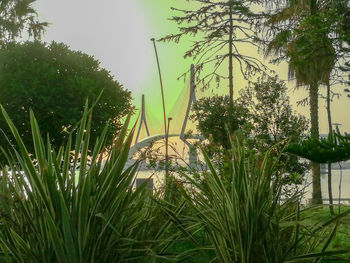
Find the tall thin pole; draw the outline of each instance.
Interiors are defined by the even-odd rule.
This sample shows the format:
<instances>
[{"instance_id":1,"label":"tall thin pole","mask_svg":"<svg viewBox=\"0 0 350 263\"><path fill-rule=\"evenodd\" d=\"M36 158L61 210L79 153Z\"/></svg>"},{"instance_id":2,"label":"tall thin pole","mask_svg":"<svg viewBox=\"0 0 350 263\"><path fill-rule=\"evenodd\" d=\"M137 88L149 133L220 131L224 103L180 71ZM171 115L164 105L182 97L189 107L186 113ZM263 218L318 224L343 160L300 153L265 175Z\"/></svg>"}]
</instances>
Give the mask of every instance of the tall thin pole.
<instances>
[{"instance_id":1,"label":"tall thin pole","mask_svg":"<svg viewBox=\"0 0 350 263\"><path fill-rule=\"evenodd\" d=\"M165 157L166 163L165 170L165 174L166 178L168 178L169 172L167 163L168 159L168 144L167 123L165 105L164 92L162 78L161 73L159 60L156 46L155 39L153 38L151 38L152 43L153 42L156 58L157 62L158 70L159 75L161 92L162 100L163 111L164 125L165 143L166 150Z\"/></svg>"},{"instance_id":2,"label":"tall thin pole","mask_svg":"<svg viewBox=\"0 0 350 263\"><path fill-rule=\"evenodd\" d=\"M167 179L169 175L169 168L168 163L169 161L168 146L169 131L170 127L170 121L173 119L170 117L168 117L168 121L166 135L165 137L166 141L166 145L165 162L165 179Z\"/></svg>"},{"instance_id":3,"label":"tall thin pole","mask_svg":"<svg viewBox=\"0 0 350 263\"><path fill-rule=\"evenodd\" d=\"M328 119L329 136L330 136L332 143L333 141L333 131L332 126L331 107L331 101L330 86L330 82L328 79L327 84L327 93L326 102L327 106L326 107ZM332 185L332 167L331 162L329 162L327 163L328 183L328 187L329 203L329 207L331 215L335 215L333 205Z\"/></svg>"},{"instance_id":4,"label":"tall thin pole","mask_svg":"<svg viewBox=\"0 0 350 263\"><path fill-rule=\"evenodd\" d=\"M230 2L229 5L230 5L229 8L229 88L230 104L233 105L233 27L232 2Z\"/></svg>"}]
</instances>

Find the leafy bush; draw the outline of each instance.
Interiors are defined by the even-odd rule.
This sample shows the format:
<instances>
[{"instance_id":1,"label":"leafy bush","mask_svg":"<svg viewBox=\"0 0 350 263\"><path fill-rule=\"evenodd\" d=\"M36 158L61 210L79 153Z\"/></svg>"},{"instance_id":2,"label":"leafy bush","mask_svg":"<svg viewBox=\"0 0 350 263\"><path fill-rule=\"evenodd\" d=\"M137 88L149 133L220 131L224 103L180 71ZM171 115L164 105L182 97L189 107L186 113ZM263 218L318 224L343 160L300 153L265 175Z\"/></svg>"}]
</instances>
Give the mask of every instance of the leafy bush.
<instances>
[{"instance_id":1,"label":"leafy bush","mask_svg":"<svg viewBox=\"0 0 350 263\"><path fill-rule=\"evenodd\" d=\"M189 216L176 215L170 210L164 207L182 233L184 231L196 246L198 250L184 251L183 258L191 252L202 252L213 251L215 255L210 262L269 263L296 262L313 262L336 253L341 253L346 251L325 252L336 230L336 225L327 240L324 230L327 226L350 212L349 210L321 225L312 225L300 220L299 194L295 193L292 197L286 200L282 200L282 190L283 184L278 177L274 177L277 162L275 158L271 158L269 152L262 156L247 153L244 146L241 146L238 138L232 149L230 169L217 171L211 162L206 152L202 149L203 154L209 170L198 176L201 180L195 179L191 176L183 174L191 187L181 189L187 204L193 211ZM199 232L203 232L208 241L204 247L197 237ZM229 170L231 174L223 174Z\"/></svg>"}]
</instances>

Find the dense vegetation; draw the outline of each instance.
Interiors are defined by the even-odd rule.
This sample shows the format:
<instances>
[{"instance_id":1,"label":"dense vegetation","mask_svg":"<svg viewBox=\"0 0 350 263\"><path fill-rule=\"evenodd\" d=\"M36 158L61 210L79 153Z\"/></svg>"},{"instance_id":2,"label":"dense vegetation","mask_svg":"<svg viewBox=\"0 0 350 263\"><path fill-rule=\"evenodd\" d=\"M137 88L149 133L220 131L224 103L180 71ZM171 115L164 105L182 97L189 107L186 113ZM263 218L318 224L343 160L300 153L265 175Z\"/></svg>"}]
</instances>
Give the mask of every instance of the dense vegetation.
<instances>
[{"instance_id":1,"label":"dense vegetation","mask_svg":"<svg viewBox=\"0 0 350 263\"><path fill-rule=\"evenodd\" d=\"M254 0L189 0L197 3L192 10L176 10L183 14L170 19L179 24L180 33L167 36L160 40L177 42L186 35L198 37L184 56L196 59L196 85L205 88L215 79L219 88L223 80L228 80L228 95L200 99L193 106L192 115L204 140L190 146L201 153L203 166L171 166L172 161L166 153L166 181L154 194L145 183L136 189L135 180L143 155L130 165L126 165L135 127L129 125L132 112L131 95L92 57L54 42L48 45L40 42L40 37L47 24L39 21L33 6L34 0L7 0L0 3L0 130L0 262L10 263L177 262L269 263L300 262L350 262L350 208L343 206L329 214L325 207L314 205L322 202L319 163L347 160L349 156L349 135L332 132L330 109L331 80L341 81L338 71L349 72L349 64L345 56L349 51L350 2L346 0L292 0L276 1ZM310 137L304 140L308 127L306 119L292 111L285 83L267 75L265 64L239 50L242 43L260 47L267 56L273 55L275 64L285 60L289 65L289 77L308 90L310 96L304 101L310 105ZM327 106L330 131L328 139L319 140L318 107L319 91L322 86L327 86ZM310 159L313 175L313 205L301 203L304 191L297 186L309 167L294 154ZM243 75L251 81L236 100L233 96L234 60L239 63ZM18 42L22 33L28 34L35 42ZM221 75L220 65L227 65L227 75ZM262 73L261 78L250 78L256 73ZM166 115L164 110L165 133L167 133Z\"/></svg>"},{"instance_id":2,"label":"dense vegetation","mask_svg":"<svg viewBox=\"0 0 350 263\"><path fill-rule=\"evenodd\" d=\"M79 127L70 134L66 144L56 150L42 136L33 112L29 113L35 153L30 156L18 131L3 108L2 113L18 145L5 153L9 164L1 170L0 190L0 262L85 262L156 262L179 261L196 262L196 258L203 262L289 262L322 260L322 262L350 251L345 249L327 250L342 219L349 214L350 209L317 225L302 218L298 191L283 202L281 177L275 176L276 158L270 158L270 151L263 154L248 153L238 140L232 142L232 156L229 169L217 172L203 148L202 152L209 169L195 177L183 175L184 182L180 184L168 181L164 195L151 195L143 186L135 190L132 185L139 162L129 167L125 167L134 130L127 136L128 119L118 139L107 156L102 153L106 145L108 124L96 141L91 156L88 151L91 129L91 114L86 107Z\"/></svg>"},{"instance_id":3,"label":"dense vegetation","mask_svg":"<svg viewBox=\"0 0 350 263\"><path fill-rule=\"evenodd\" d=\"M53 147L58 148L67 140L69 131L73 128L80 119L86 98L95 103L91 136L93 141L100 134L106 122L110 120L110 128L107 137L109 146L112 142L113 136L120 130L122 118L126 116L132 109L131 104L131 94L122 87L106 70L101 68L98 61L84 53L70 50L66 45L53 42L49 45L38 42L26 42L22 44L9 43L0 50L0 102L11 116L18 129L23 141L27 144L28 150L31 154L34 149L31 144L32 140L29 119L29 111L32 110L36 114L43 136L49 135ZM0 142L3 148L8 148L13 139L10 135L8 127L1 117L0 126L1 131Z\"/></svg>"}]
</instances>

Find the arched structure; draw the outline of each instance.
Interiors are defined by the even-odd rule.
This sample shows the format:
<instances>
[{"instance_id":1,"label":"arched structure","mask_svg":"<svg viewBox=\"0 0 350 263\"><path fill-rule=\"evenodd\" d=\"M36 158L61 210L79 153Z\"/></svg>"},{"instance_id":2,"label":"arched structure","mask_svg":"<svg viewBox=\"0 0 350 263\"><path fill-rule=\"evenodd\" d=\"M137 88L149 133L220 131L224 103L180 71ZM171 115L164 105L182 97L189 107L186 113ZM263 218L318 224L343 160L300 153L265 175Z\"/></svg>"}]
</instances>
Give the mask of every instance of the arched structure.
<instances>
[{"instance_id":1,"label":"arched structure","mask_svg":"<svg viewBox=\"0 0 350 263\"><path fill-rule=\"evenodd\" d=\"M190 90L186 109L185 116L181 117L181 130L178 132L169 134L168 137L177 137L186 144L189 149L189 164L193 163L197 160L196 151L192 151L191 149L193 146L189 141L189 139L201 139L200 135L193 135L187 136L185 135L186 129L188 125L190 111L192 104L196 101L195 86L195 72L194 65L191 65L190 74L190 81L189 86ZM150 134L149 129L147 125L146 114L146 109L145 98L143 94L142 96L141 117L138 125L135 142L130 149L129 156L131 157L138 151L144 148L151 146L155 142L159 141L165 138L165 134ZM143 125L146 130L147 137L143 138L139 141L140 132ZM179 115L175 113L177 117Z\"/></svg>"}]
</instances>

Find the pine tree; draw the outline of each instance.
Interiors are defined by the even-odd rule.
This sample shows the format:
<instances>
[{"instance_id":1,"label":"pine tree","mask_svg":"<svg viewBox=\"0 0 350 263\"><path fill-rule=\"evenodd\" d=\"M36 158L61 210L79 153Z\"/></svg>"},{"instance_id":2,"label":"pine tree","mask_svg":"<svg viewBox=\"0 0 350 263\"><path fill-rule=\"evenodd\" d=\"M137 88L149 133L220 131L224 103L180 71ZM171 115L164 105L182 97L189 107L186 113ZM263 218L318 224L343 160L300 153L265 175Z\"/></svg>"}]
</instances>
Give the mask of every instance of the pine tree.
<instances>
[{"instance_id":1,"label":"pine tree","mask_svg":"<svg viewBox=\"0 0 350 263\"><path fill-rule=\"evenodd\" d=\"M188 35L194 38L192 46L184 55L185 58L190 57L196 61L196 65L197 73L202 71L203 75L199 78L204 88L208 87L212 80L216 80L218 84L221 79L227 79L229 83L229 92L231 104L233 101L233 83L234 61L238 62L240 70L246 78L250 75L266 67L256 58L240 52L242 48L246 50L250 47L255 47L257 39L254 28L259 16L251 10L255 3L260 2L256 0L189 0L189 2L193 2L198 8L182 10L184 9L171 8L183 15L170 17L170 19L179 25L179 33L166 36L160 39L160 41L173 41L177 43L185 36ZM221 67L226 65L228 61L228 69L227 73L222 73ZM209 63L213 67L208 70L204 69Z\"/></svg>"}]
</instances>

